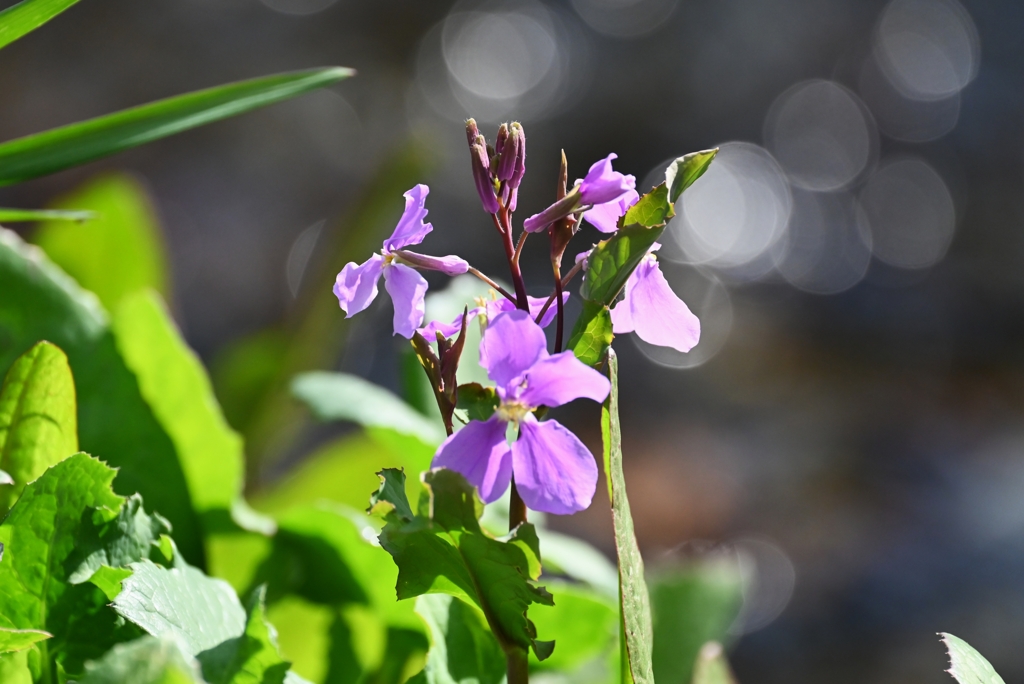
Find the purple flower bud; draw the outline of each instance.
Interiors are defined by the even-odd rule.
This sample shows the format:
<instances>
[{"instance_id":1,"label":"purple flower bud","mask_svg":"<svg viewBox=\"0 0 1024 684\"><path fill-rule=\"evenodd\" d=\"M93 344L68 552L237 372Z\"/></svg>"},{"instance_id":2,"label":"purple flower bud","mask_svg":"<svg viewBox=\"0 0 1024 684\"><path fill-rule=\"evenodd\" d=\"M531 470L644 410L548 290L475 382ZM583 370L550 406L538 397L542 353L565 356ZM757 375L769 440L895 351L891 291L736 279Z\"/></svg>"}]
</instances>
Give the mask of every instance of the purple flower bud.
<instances>
[{"instance_id":1,"label":"purple flower bud","mask_svg":"<svg viewBox=\"0 0 1024 684\"><path fill-rule=\"evenodd\" d=\"M519 122L513 122L511 126L512 130L518 132L518 143L515 167L512 177L509 180L508 185L511 189L511 194L508 203L508 207L510 211L514 212L517 205L518 188L525 174L526 144L525 133L523 128Z\"/></svg>"},{"instance_id":2,"label":"purple flower bud","mask_svg":"<svg viewBox=\"0 0 1024 684\"><path fill-rule=\"evenodd\" d=\"M547 229L551 224L572 214L581 204L580 200L579 185L570 191L563 199L557 201L541 212L530 217L524 222L524 229L528 232L540 232Z\"/></svg>"},{"instance_id":3,"label":"purple flower bud","mask_svg":"<svg viewBox=\"0 0 1024 684\"><path fill-rule=\"evenodd\" d=\"M503 181L508 181L513 177L519 153L520 141L520 134L514 127L501 148L499 161L496 173L498 180Z\"/></svg>"},{"instance_id":4,"label":"purple flower bud","mask_svg":"<svg viewBox=\"0 0 1024 684\"><path fill-rule=\"evenodd\" d=\"M494 193L494 188L491 178L489 168L490 164L483 136L478 135L470 147L471 153L472 170L476 187L484 209L487 213L494 214L498 212L499 205Z\"/></svg>"},{"instance_id":5,"label":"purple flower bud","mask_svg":"<svg viewBox=\"0 0 1024 684\"><path fill-rule=\"evenodd\" d=\"M509 130L507 124L501 124L497 132L494 147L495 152L499 155L503 153L506 142L509 136Z\"/></svg>"},{"instance_id":6,"label":"purple flower bud","mask_svg":"<svg viewBox=\"0 0 1024 684\"><path fill-rule=\"evenodd\" d=\"M468 144L472 146L479 133L478 127L474 119L471 118L466 120L466 132Z\"/></svg>"}]
</instances>

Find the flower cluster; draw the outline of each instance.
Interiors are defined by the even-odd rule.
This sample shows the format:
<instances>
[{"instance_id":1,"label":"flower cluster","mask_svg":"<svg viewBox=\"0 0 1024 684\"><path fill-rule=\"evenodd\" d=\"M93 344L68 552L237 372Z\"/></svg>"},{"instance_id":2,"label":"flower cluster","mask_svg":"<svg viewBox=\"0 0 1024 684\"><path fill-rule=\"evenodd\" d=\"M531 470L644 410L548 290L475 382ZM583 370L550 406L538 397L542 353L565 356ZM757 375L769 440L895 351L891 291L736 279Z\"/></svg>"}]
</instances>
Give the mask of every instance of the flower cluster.
<instances>
[{"instance_id":1,"label":"flower cluster","mask_svg":"<svg viewBox=\"0 0 1024 684\"><path fill-rule=\"evenodd\" d=\"M491 147L472 119L466 125L473 179L482 205L501 237L513 285L514 294L457 256L433 257L406 249L421 243L433 227L425 222L428 187L419 184L405 194L406 208L392 235L383 244L381 252L361 264L349 263L339 273L333 290L348 317L366 309L375 298L381 275L394 306L394 333L413 340L429 376L449 376L436 390L449 437L438 449L432 465L457 471L478 488L482 500L492 503L512 485L514 493L531 509L565 515L588 508L594 494L598 475L594 456L574 434L555 420L542 420L547 409L581 398L604 402L610 390L609 381L598 371L580 361L573 350L562 350L564 305L570 294L563 289L581 271L586 279L592 249L578 255L576 266L563 277L559 269L566 243L576 235L583 219L610 239L620 230L631 207L640 200L634 177L613 170L614 153L592 165L586 175L571 188L566 188L566 162L563 154L560 191L554 203L525 220L516 240L512 217L518 205L518 191L525 172L526 137L519 122L501 126ZM700 322L670 288L653 253L660 247L656 242L630 271L617 301L608 303L613 334L633 332L649 343L688 352L699 340ZM457 431L452 419L458 388L454 379L467 322L476 317L481 324L480 362L495 385L492 391L497 405L487 420L469 420ZM430 321L424 326L424 299L428 284L416 268L454 275L469 272L493 286L491 299L483 299L451 322ZM547 231L550 237L554 290L548 298L528 297L518 261L527 236ZM444 358L442 370L430 359L429 340L436 340ZM549 352L544 327L558 320L553 353Z\"/></svg>"}]
</instances>

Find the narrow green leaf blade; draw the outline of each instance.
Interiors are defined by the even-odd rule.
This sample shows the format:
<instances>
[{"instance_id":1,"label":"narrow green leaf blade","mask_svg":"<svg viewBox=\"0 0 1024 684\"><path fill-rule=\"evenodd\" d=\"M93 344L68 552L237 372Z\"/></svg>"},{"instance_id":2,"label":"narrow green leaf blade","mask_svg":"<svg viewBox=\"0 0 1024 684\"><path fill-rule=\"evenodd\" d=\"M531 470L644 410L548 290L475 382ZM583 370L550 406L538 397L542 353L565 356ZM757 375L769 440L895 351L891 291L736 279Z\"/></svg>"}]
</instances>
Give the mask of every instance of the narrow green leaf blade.
<instances>
[{"instance_id":1,"label":"narrow green leaf blade","mask_svg":"<svg viewBox=\"0 0 1024 684\"><path fill-rule=\"evenodd\" d=\"M431 445L439 444L444 438L444 431L394 394L357 376L342 373L312 372L298 375L292 383L292 393L307 405L320 420L348 420L367 427L383 427L414 436Z\"/></svg>"},{"instance_id":2,"label":"narrow green leaf blade","mask_svg":"<svg viewBox=\"0 0 1024 684\"><path fill-rule=\"evenodd\" d=\"M0 12L0 50L4 47L46 23L79 1L77 0L25 0Z\"/></svg>"},{"instance_id":3,"label":"narrow green leaf blade","mask_svg":"<svg viewBox=\"0 0 1024 684\"><path fill-rule=\"evenodd\" d=\"M621 434L618 405L617 358L613 349L608 348L608 372L612 390L602 407L602 432L607 479L610 483L614 532L619 565L621 619L624 626L626 650L633 679L636 684L650 684L654 682L652 660L653 629L650 601L644 573L644 564L636 541L622 466Z\"/></svg>"},{"instance_id":4,"label":"narrow green leaf blade","mask_svg":"<svg viewBox=\"0 0 1024 684\"><path fill-rule=\"evenodd\" d=\"M6 223L48 221L56 221L81 223L96 218L96 213L86 210L35 210L0 208L0 224Z\"/></svg>"},{"instance_id":5,"label":"narrow green leaf blade","mask_svg":"<svg viewBox=\"0 0 1024 684\"><path fill-rule=\"evenodd\" d=\"M24 181L52 173L165 137L294 97L309 91L330 85L354 75L351 69L335 67L274 75L220 86L162 100L112 114L17 139L0 145L0 186Z\"/></svg>"},{"instance_id":6,"label":"narrow green leaf blade","mask_svg":"<svg viewBox=\"0 0 1024 684\"><path fill-rule=\"evenodd\" d=\"M51 220L39 226L31 240L44 250L52 260L86 289L96 294L108 311L115 311L123 296L148 288L153 289L166 297L169 291L168 262L155 210L145 189L139 181L125 174L109 174L91 180L53 203L54 210L77 208L89 211L94 218L85 225L76 225L63 221Z\"/></svg>"},{"instance_id":7,"label":"narrow green leaf blade","mask_svg":"<svg viewBox=\"0 0 1024 684\"><path fill-rule=\"evenodd\" d=\"M571 349L579 360L589 365L594 366L601 362L614 337L610 312L607 306L602 303L584 299L584 304L566 348Z\"/></svg>"},{"instance_id":8,"label":"narrow green leaf blade","mask_svg":"<svg viewBox=\"0 0 1024 684\"><path fill-rule=\"evenodd\" d=\"M51 638L51 634L41 630L0 628L0 654L18 651L25 649L40 641Z\"/></svg>"},{"instance_id":9,"label":"narrow green leaf blade","mask_svg":"<svg viewBox=\"0 0 1024 684\"><path fill-rule=\"evenodd\" d=\"M20 357L9 370L0 391L0 466L13 480L15 484L0 487L0 514L6 513L18 498L26 484L38 478L48 468L78 451L77 421L74 380L65 354L56 345L41 341Z\"/></svg>"},{"instance_id":10,"label":"narrow green leaf blade","mask_svg":"<svg viewBox=\"0 0 1024 684\"><path fill-rule=\"evenodd\" d=\"M721 645L715 642L707 642L700 650L694 670L692 684L737 684L730 668L723 649Z\"/></svg>"},{"instance_id":11,"label":"narrow green leaf blade","mask_svg":"<svg viewBox=\"0 0 1024 684\"><path fill-rule=\"evenodd\" d=\"M942 640L947 648L951 663L948 672L961 684L1004 684L1004 680L996 672L990 663L976 650L963 640L949 633L941 633Z\"/></svg>"},{"instance_id":12,"label":"narrow green leaf blade","mask_svg":"<svg viewBox=\"0 0 1024 684\"><path fill-rule=\"evenodd\" d=\"M668 199L674 204L685 190L704 174L720 149L715 148L707 150L691 153L677 159L666 169L666 182L669 190Z\"/></svg>"},{"instance_id":13,"label":"narrow green leaf blade","mask_svg":"<svg viewBox=\"0 0 1024 684\"><path fill-rule=\"evenodd\" d=\"M200 674L198 663L192 658L182 653L180 648L172 638L161 639L150 636L145 636L130 642L117 645L100 660L87 665L87 672L79 684L206 684Z\"/></svg>"}]
</instances>

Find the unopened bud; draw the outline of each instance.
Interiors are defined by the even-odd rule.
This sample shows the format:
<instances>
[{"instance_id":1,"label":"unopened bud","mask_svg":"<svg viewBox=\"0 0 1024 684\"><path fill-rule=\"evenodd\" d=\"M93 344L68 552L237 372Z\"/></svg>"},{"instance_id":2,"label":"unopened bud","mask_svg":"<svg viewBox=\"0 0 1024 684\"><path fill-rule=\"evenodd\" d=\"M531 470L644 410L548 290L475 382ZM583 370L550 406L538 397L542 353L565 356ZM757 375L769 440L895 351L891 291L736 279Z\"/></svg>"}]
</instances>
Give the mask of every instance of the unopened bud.
<instances>
[{"instance_id":1,"label":"unopened bud","mask_svg":"<svg viewBox=\"0 0 1024 684\"><path fill-rule=\"evenodd\" d=\"M505 144L509 136L509 130L507 124L502 123L498 130L494 146L496 153L500 155L503 153Z\"/></svg>"},{"instance_id":2,"label":"unopened bud","mask_svg":"<svg viewBox=\"0 0 1024 684\"><path fill-rule=\"evenodd\" d=\"M519 122L512 122L511 129L517 140L517 150L514 169L511 177L508 182L508 186L511 190L510 196L507 205L510 211L514 212L517 205L518 188L525 173L526 144L525 131Z\"/></svg>"},{"instance_id":3,"label":"unopened bud","mask_svg":"<svg viewBox=\"0 0 1024 684\"><path fill-rule=\"evenodd\" d=\"M468 144L472 146L479 133L478 126L474 119L471 118L466 120L466 132Z\"/></svg>"},{"instance_id":4,"label":"unopened bud","mask_svg":"<svg viewBox=\"0 0 1024 684\"><path fill-rule=\"evenodd\" d=\"M497 178L501 181L508 181L513 177L518 157L521 137L520 133L515 129L513 129L506 140L500 155L499 162L496 171Z\"/></svg>"},{"instance_id":5,"label":"unopened bud","mask_svg":"<svg viewBox=\"0 0 1024 684\"><path fill-rule=\"evenodd\" d=\"M484 209L487 213L494 214L498 212L499 208L489 170L489 160L483 136L478 135L471 145L471 156L472 170L476 187Z\"/></svg>"}]
</instances>

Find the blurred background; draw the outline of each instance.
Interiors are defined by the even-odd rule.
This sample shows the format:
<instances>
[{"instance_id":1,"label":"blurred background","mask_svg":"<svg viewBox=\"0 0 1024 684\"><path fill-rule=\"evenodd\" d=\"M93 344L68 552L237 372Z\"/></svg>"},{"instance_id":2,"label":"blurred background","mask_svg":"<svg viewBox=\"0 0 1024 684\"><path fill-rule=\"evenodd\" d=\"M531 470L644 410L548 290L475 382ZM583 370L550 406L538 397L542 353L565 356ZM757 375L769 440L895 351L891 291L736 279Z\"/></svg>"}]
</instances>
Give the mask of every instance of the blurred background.
<instances>
[{"instance_id":1,"label":"blurred background","mask_svg":"<svg viewBox=\"0 0 1024 684\"><path fill-rule=\"evenodd\" d=\"M573 178L611 151L644 190L659 182L670 158L720 145L713 167L687 194L663 241L661 269L703 322L702 341L685 356L620 337L626 471L641 544L649 565L728 543L744 549L759 571L731 657L741 682L942 682L945 657L934 632L948 630L972 642L1009 681L1024 677L1024 258L1024 40L1024 5L1008 0L606 0L467 2L313 0L86 0L42 31L5 49L0 70L0 137L11 138L193 89L277 71L336 64L357 68L358 77L300 99L0 192L2 206L47 206L102 172L127 170L147 189L172 262L167 287L178 324L212 371L229 419L248 439L250 490L257 494L339 433L339 428L311 425L298 409L275 411L274 373L317 368L349 371L401 392L406 342L389 336L391 309L386 299L347 324L330 291L334 275L348 259L363 261L401 213L401 192L419 181L431 186L428 253L458 253L489 274L505 277L502 250L474 192L462 122L473 115L491 139L499 121L522 120L529 142L519 221L552 201L559 150L565 148ZM548 523L613 552L607 503L599 497L590 511ZM533 295L550 291L543 240L535 240L524 256ZM597 449L597 409L580 403L560 415ZM587 227L577 240L581 252L599 235Z\"/></svg>"}]
</instances>

